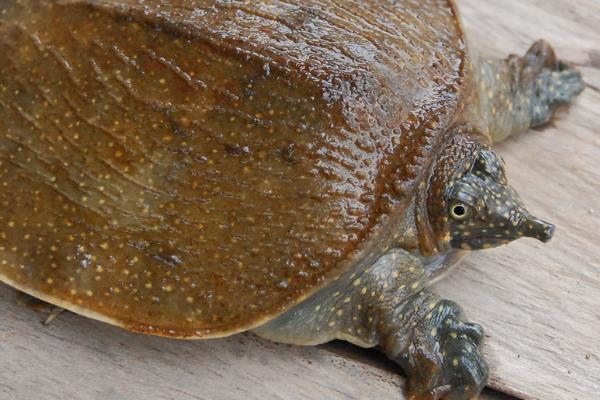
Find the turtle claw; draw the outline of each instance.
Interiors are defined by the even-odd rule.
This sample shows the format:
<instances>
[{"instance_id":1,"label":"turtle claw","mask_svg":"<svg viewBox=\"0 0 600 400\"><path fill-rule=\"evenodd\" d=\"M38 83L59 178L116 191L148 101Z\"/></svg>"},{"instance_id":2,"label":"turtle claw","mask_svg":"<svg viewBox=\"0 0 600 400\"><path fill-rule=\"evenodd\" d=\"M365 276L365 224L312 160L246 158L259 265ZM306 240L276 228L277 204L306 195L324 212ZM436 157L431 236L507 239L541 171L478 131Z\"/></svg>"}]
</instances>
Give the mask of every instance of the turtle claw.
<instances>
[{"instance_id":1,"label":"turtle claw","mask_svg":"<svg viewBox=\"0 0 600 400\"><path fill-rule=\"evenodd\" d=\"M483 338L483 330L480 325L462 322L460 308L456 304L449 301L441 301L429 316L417 324L411 343L406 351L396 360L405 370L408 376L408 399L413 400L462 400L476 398L483 389L488 375L488 368L479 349L480 344Z\"/></svg>"},{"instance_id":2,"label":"turtle claw","mask_svg":"<svg viewBox=\"0 0 600 400\"><path fill-rule=\"evenodd\" d=\"M52 307L48 313L47 318L41 323L45 326L48 326L59 316L66 310L60 307Z\"/></svg>"},{"instance_id":3,"label":"turtle claw","mask_svg":"<svg viewBox=\"0 0 600 400\"><path fill-rule=\"evenodd\" d=\"M467 323L454 319L447 319L446 321L450 324L449 328L450 332L455 333L461 336L466 336L472 340L475 344L479 346L483 340L484 334L482 326L478 324L472 323Z\"/></svg>"},{"instance_id":4,"label":"turtle claw","mask_svg":"<svg viewBox=\"0 0 600 400\"><path fill-rule=\"evenodd\" d=\"M537 40L530 48L522 59L523 64L522 75L522 80L531 80L541 73L541 71L545 69L556 70L560 66L561 62L559 61L553 48L549 43L544 40Z\"/></svg>"}]
</instances>

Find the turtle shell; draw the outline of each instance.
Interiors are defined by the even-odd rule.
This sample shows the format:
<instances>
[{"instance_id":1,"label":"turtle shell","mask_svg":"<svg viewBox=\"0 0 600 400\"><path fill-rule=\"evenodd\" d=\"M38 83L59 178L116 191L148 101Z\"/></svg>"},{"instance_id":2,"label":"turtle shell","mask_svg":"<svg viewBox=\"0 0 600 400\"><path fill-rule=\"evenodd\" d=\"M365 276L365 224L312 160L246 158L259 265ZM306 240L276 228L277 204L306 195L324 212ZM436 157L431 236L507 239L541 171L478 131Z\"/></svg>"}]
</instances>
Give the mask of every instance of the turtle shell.
<instances>
[{"instance_id":1,"label":"turtle shell","mask_svg":"<svg viewBox=\"0 0 600 400\"><path fill-rule=\"evenodd\" d=\"M460 106L465 60L463 33L452 1L313 0L287 1L159 0L8 0L0 5L0 279L12 286L75 312L137 331L177 337L217 337L252 328L276 316L318 290L369 253L391 241L390 220L411 204L444 132Z\"/></svg>"}]
</instances>

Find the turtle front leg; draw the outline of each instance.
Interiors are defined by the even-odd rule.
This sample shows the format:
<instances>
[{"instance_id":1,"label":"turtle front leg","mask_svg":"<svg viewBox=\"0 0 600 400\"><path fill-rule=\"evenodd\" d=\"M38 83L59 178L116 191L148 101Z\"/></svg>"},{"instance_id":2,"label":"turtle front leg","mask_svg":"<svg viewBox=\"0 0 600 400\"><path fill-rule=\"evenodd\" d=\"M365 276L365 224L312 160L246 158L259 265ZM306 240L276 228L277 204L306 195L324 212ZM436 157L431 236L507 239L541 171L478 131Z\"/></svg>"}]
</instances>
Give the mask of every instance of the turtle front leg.
<instances>
[{"instance_id":1,"label":"turtle front leg","mask_svg":"<svg viewBox=\"0 0 600 400\"><path fill-rule=\"evenodd\" d=\"M259 335L274 341L302 345L314 345L337 339L345 340L363 347L378 347L389 357L400 365L406 373L408 398L412 400L433 400L440 399L459 400L476 398L487 382L488 368L480 352L480 345L483 335L482 328L478 325L466 323L459 307L455 303L441 299L427 287L429 283L420 261L402 250L394 249L382 256L370 267L347 276L285 314L254 331Z\"/></svg>"},{"instance_id":2,"label":"turtle front leg","mask_svg":"<svg viewBox=\"0 0 600 400\"><path fill-rule=\"evenodd\" d=\"M401 365L408 375L408 387L409 399L438 399L459 400L476 398L484 387L488 377L488 367L480 352L480 345L483 338L483 331L480 325L465 322L460 307L451 301L441 300L429 314L415 325L411 342L407 349L400 350L393 359Z\"/></svg>"},{"instance_id":3,"label":"turtle front leg","mask_svg":"<svg viewBox=\"0 0 600 400\"><path fill-rule=\"evenodd\" d=\"M584 88L584 83L580 72L567 64L558 60L553 49L547 42L540 40L531 47L524 57L512 56L505 60L483 60L475 67L478 78L481 114L488 125L493 142L499 142L514 134L526 131L530 128L542 125L550 121L555 111L559 106L569 104Z\"/></svg>"}]
</instances>

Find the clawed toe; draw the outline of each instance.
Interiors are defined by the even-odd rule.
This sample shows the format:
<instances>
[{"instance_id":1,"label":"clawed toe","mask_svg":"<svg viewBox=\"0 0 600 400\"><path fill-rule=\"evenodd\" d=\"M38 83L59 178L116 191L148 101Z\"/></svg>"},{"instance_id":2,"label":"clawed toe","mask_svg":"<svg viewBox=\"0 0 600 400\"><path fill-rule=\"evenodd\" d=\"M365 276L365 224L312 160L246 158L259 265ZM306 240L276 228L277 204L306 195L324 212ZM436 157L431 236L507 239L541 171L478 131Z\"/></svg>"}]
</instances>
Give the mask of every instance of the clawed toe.
<instances>
[{"instance_id":1,"label":"clawed toe","mask_svg":"<svg viewBox=\"0 0 600 400\"><path fill-rule=\"evenodd\" d=\"M471 339L476 345L480 344L483 338L484 334L482 326L478 324L469 323L465 323L461 321L453 319L449 319L451 320L447 320L449 325L448 330L448 335L453 336L465 336Z\"/></svg>"},{"instance_id":2,"label":"clawed toe","mask_svg":"<svg viewBox=\"0 0 600 400\"><path fill-rule=\"evenodd\" d=\"M439 382L450 388L446 398L450 400L458 400L469 399L479 394L487 380L488 368L479 350L479 346L469 337L461 334L458 338L446 343L445 348L446 355L444 368L440 373Z\"/></svg>"},{"instance_id":3,"label":"clawed toe","mask_svg":"<svg viewBox=\"0 0 600 400\"><path fill-rule=\"evenodd\" d=\"M528 76L534 78L541 73L541 71L545 69L550 70L556 70L560 67L561 63L557 58L554 50L550 44L543 40L539 40L532 45L523 58L524 65L523 72L525 80Z\"/></svg>"},{"instance_id":4,"label":"clawed toe","mask_svg":"<svg viewBox=\"0 0 600 400\"><path fill-rule=\"evenodd\" d=\"M480 393L484 386L488 375L488 367L481 354L479 347L483 337L483 330L480 325L467 323L460 320L461 310L452 302L442 301L434 314L416 326L413 340L406 353L398 360L408 374L408 384L409 398L416 400L435 400L439 399L456 400L462 400L474 398Z\"/></svg>"}]
</instances>

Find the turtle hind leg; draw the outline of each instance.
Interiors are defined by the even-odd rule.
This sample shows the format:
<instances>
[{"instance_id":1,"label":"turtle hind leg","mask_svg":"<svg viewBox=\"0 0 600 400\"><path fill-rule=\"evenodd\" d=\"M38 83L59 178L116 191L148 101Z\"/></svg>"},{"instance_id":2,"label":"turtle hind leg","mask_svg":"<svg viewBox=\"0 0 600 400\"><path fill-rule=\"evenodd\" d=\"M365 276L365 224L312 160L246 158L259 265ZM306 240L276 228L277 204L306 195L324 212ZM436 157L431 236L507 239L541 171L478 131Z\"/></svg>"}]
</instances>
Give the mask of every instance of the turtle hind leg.
<instances>
[{"instance_id":1,"label":"turtle hind leg","mask_svg":"<svg viewBox=\"0 0 600 400\"><path fill-rule=\"evenodd\" d=\"M41 323L45 326L46 326L50 325L53 321L66 311L66 310L60 307L54 306L52 306L48 312L46 319Z\"/></svg>"},{"instance_id":2,"label":"turtle hind leg","mask_svg":"<svg viewBox=\"0 0 600 400\"><path fill-rule=\"evenodd\" d=\"M481 113L488 125L493 142L499 142L514 134L545 124L550 121L557 108L570 103L585 87L581 73L576 69L557 59L555 52L547 42L540 40L532 45L524 57L512 56L505 60L483 60L479 66L479 92Z\"/></svg>"},{"instance_id":3,"label":"turtle hind leg","mask_svg":"<svg viewBox=\"0 0 600 400\"><path fill-rule=\"evenodd\" d=\"M408 398L412 400L428 400L441 399L458 400L474 398L481 392L487 380L488 370L479 348L483 335L481 326L465 322L461 310L455 303L441 299L429 289L429 281L420 260L401 250L395 248L383 255L371 266L337 281L316 295L279 317L254 331L260 336L274 341L302 345L314 345L337 339L345 340L362 347L377 347L406 371Z\"/></svg>"},{"instance_id":4,"label":"turtle hind leg","mask_svg":"<svg viewBox=\"0 0 600 400\"><path fill-rule=\"evenodd\" d=\"M569 104L584 88L583 78L580 72L576 69L560 61L558 69L552 71L545 70L537 76L532 95L531 127L536 127L548 123L551 119L557 107Z\"/></svg>"},{"instance_id":5,"label":"turtle hind leg","mask_svg":"<svg viewBox=\"0 0 600 400\"><path fill-rule=\"evenodd\" d=\"M46 314L46 318L42 322L43 326L48 326L50 324L61 314L65 311L64 309L51 304L30 295L20 291L16 291L16 299L17 303L21 304L37 312L41 313Z\"/></svg>"}]
</instances>

